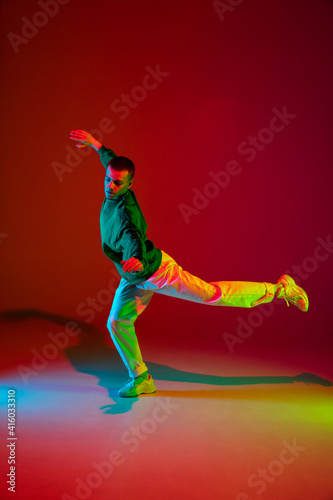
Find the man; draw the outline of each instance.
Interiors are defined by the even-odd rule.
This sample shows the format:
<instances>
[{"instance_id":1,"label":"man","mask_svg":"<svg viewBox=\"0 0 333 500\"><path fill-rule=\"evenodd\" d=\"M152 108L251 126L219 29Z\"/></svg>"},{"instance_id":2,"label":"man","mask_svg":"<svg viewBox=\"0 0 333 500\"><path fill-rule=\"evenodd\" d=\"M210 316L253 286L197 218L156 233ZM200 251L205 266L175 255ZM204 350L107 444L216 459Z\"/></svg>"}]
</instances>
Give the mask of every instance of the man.
<instances>
[{"instance_id":1,"label":"man","mask_svg":"<svg viewBox=\"0 0 333 500\"><path fill-rule=\"evenodd\" d=\"M171 257L161 250L156 248L146 235L147 225L134 193L131 188L135 171L134 163L126 157L118 156L111 150L102 145L87 132L82 130L71 131L70 138L80 143L76 147L92 147L99 153L101 161L106 170L104 189L105 195L100 214L100 223L102 248L107 257L113 261L121 277L121 280L115 294L107 325L114 343L130 375L129 381L117 393L123 397L132 397L156 392L153 379L143 361L135 331L134 322L147 306L154 292L204 304L212 305L242 307L248 308L272 301L274 297L285 299L289 307L289 301L303 311L308 311L308 298L304 290L298 286L289 275L281 275L276 284L249 282L228 282L224 281L207 283L183 270Z\"/></svg>"}]
</instances>

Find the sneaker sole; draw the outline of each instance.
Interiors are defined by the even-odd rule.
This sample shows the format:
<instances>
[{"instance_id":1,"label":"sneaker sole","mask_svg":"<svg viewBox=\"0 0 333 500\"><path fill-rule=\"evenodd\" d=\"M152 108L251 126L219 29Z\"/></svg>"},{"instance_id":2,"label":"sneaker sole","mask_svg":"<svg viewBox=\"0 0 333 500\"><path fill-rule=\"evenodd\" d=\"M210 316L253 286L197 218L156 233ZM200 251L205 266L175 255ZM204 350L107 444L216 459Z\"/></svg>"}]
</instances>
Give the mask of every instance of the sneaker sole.
<instances>
[{"instance_id":1,"label":"sneaker sole","mask_svg":"<svg viewBox=\"0 0 333 500\"><path fill-rule=\"evenodd\" d=\"M146 391L138 392L134 394L117 394L121 397L129 397L127 398L133 397L137 397L142 395L146 395L152 394L156 392L156 388L155 390L150 390Z\"/></svg>"}]
</instances>

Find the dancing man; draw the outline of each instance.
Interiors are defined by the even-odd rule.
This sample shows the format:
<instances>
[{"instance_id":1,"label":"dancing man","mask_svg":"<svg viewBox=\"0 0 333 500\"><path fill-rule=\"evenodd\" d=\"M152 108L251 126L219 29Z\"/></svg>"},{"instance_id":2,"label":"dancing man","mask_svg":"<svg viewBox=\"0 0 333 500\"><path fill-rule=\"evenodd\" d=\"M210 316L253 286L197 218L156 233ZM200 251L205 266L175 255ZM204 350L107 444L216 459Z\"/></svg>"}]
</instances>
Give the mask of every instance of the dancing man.
<instances>
[{"instance_id":1,"label":"dancing man","mask_svg":"<svg viewBox=\"0 0 333 500\"><path fill-rule=\"evenodd\" d=\"M251 308L257 305L270 302L276 297L294 305L304 312L308 310L308 297L304 290L288 275L282 275L275 284L263 282L223 281L207 283L185 271L164 251L156 248L146 235L147 225L132 187L135 167L132 161L126 157L118 156L99 142L90 134L83 130L75 130L70 132L70 139L77 141L76 148L92 147L98 152L106 173L104 185L105 195L100 214L100 227L103 252L114 264L121 277L119 285L116 291L107 324L112 339L129 373L130 379L117 393L123 397L133 397L156 392L155 384L142 357L134 325L137 318L146 308L154 293L159 293L207 305Z\"/></svg>"}]
</instances>

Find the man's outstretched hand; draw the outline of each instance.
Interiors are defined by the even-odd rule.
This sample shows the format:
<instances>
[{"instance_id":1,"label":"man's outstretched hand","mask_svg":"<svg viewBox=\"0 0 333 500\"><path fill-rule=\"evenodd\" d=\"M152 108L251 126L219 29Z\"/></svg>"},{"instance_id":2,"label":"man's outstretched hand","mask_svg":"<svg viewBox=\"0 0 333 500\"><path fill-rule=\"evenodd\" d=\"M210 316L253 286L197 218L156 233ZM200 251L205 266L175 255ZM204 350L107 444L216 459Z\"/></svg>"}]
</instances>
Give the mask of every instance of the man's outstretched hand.
<instances>
[{"instance_id":1,"label":"man's outstretched hand","mask_svg":"<svg viewBox=\"0 0 333 500\"><path fill-rule=\"evenodd\" d=\"M135 272L140 272L144 270L144 267L142 263L137 259L133 257L132 257L126 261L121 261L121 263L123 266L123 271L132 273Z\"/></svg>"},{"instance_id":2,"label":"man's outstretched hand","mask_svg":"<svg viewBox=\"0 0 333 500\"><path fill-rule=\"evenodd\" d=\"M103 145L99 143L92 135L87 132L83 130L75 130L70 132L70 139L81 143L83 143L74 145L78 148L82 148L90 146L94 148L97 152L101 147Z\"/></svg>"}]
</instances>

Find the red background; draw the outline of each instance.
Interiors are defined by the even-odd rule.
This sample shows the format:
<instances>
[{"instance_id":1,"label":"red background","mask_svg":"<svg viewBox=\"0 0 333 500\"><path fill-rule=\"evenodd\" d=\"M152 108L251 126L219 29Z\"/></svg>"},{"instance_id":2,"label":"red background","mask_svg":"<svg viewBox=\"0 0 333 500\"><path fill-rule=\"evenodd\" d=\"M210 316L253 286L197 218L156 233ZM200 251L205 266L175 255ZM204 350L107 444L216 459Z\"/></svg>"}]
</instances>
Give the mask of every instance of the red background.
<instances>
[{"instance_id":1,"label":"red background","mask_svg":"<svg viewBox=\"0 0 333 500\"><path fill-rule=\"evenodd\" d=\"M287 377L305 372L332 379L332 0L229 0L235 6L221 15L210 0L158 1L72 0L62 4L50 0L55 15L37 16L42 4L26 0L1 1L1 187L0 203L1 310L3 387L16 386L19 365L31 366L33 348L40 353L50 341L48 334L64 331L64 324L73 319L85 330L21 392L19 495L28 500L36 489L50 499L74 491L73 478L89 473L99 445L110 451L109 430L135 423L144 403L125 415L100 414L100 399L112 378L126 375L105 326L113 293L103 292L116 275L112 263L101 253L99 211L104 197L104 171L96 152L78 159L74 168L67 157L72 129L99 130L101 121L112 120L113 131L97 138L118 154L130 157L138 167L133 187L148 224L148 237L185 269L205 280L275 281L287 270L308 293L310 306L307 314L276 300L274 310L241 342L228 349L225 334L236 335L240 320L248 324L254 310L208 307L157 295L136 324L144 361L155 370L162 394L178 397L171 390L184 375L199 374L196 380L201 388L201 375L259 377L256 388L239 392L206 392L211 400L200 403L204 391L191 396L183 389L182 412L169 420L173 441L161 428L133 460L133 471L137 469L137 460L150 459L150 467L165 471L165 482L172 483L168 468L175 464L164 452L165 447L179 445L179 459L188 464L187 476L178 470L181 496L202 469L200 435L219 442L214 432L224 432L224 413L216 417L216 402L225 404L224 397L236 399L230 413L234 431L225 431L230 446L223 468L226 479L216 469L220 467L218 446L202 441L211 462L207 462L207 484L202 483L196 498L209 498L204 488L212 487L211 498L217 498L214 480L223 482L236 497L253 467L251 452L243 452L247 435L255 450L257 433L252 428L273 430L268 458L261 464L273 459L282 447L275 439L293 439L302 428L306 437L308 421L298 422L308 411L295 409L295 426L278 432L272 423L278 407L284 408L272 386L262 393L263 377ZM210 173L225 170L228 161L237 161L243 170L206 202L207 206L185 221L180 204L193 207L194 192L207 193ZM169 74L125 118L110 108L123 96L142 84L148 66ZM249 137L266 137L274 109L296 115L282 131L274 133L250 163L238 149ZM321 456L328 450L325 427L320 428L320 441L315 433L303 441L310 451L309 469L315 464L323 482L312 481L313 489L329 483L330 465L324 471ZM200 422L188 427L191 417L200 415L192 399L222 422L205 434L197 431ZM315 493L290 473L296 489L303 487L302 495L290 492L268 498L314 498ZM259 419L261 398L274 401L262 427ZM45 25L28 32L23 43L24 26L32 21ZM48 475L65 481L52 493ZM60 181L53 168L56 162L67 168ZM129 465L117 476L121 492ZM248 423L239 434L238 419L244 413ZM87 316L87 301L95 300L96 310ZM292 386L287 397L292 406L297 398ZM327 250L314 253L321 240L327 243Z\"/></svg>"},{"instance_id":2,"label":"red background","mask_svg":"<svg viewBox=\"0 0 333 500\"><path fill-rule=\"evenodd\" d=\"M331 233L332 164L331 131L332 101L332 67L329 63L332 46L332 2L293 1L285 2L245 1L224 14L223 22L213 4L202 1L167 2L81 2L70 0L25 43L10 42L9 32L21 36L25 18L31 21L41 8L36 2L2 2L2 136L1 228L2 308L32 308L84 319L76 313L79 305L108 285L113 265L101 252L98 217L103 197L104 170L94 150L59 181L51 164L58 162L66 166L66 147L75 148L68 135L71 129L96 129L104 118L112 120L114 131L103 134L103 144L132 159L137 167L134 188L148 223L148 237L160 248L173 256L186 270L208 281L225 280L274 281L284 272L313 254L319 236L325 240ZM165 335L175 347L205 343L224 350L223 331L235 332L235 310L216 310L156 296L141 320L142 340ZM285 331L298 342L300 334L305 351L321 340L327 341L331 331L331 297L332 255L307 274L306 281L298 280L308 292L311 306L306 316L285 307L266 322L270 347L264 325L241 349L250 350L261 337L255 353L267 348L276 354ZM178 205L183 203L191 207L195 188L202 192L211 179L208 172L224 170L229 159L238 161L243 171L186 224ZM297 116L250 162L237 151L240 144L270 125L274 108L284 111ZM148 65L170 74L123 118L111 109L111 103L142 83ZM109 304L94 316L94 324L105 329ZM210 339L201 336L210 321ZM244 318L249 312L238 311Z\"/></svg>"}]
</instances>

